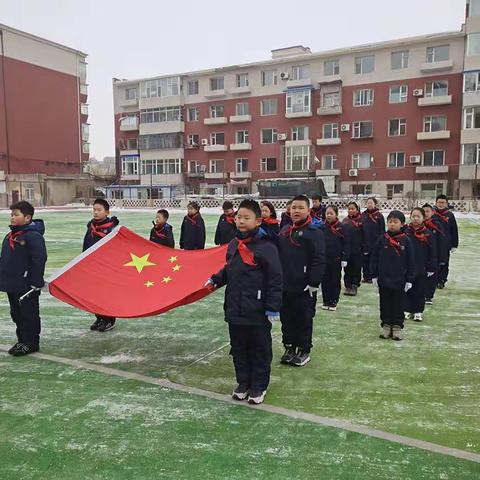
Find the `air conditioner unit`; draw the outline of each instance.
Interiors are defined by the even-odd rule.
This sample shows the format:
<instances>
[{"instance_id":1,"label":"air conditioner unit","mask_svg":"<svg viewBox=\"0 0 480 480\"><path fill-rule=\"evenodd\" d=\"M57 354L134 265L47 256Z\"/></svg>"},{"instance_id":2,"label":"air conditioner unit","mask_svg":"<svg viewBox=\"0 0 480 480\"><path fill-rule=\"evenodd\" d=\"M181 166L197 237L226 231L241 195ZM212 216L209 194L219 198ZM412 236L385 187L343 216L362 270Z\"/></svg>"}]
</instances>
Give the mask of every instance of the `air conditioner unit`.
<instances>
[{"instance_id":1,"label":"air conditioner unit","mask_svg":"<svg viewBox=\"0 0 480 480\"><path fill-rule=\"evenodd\" d=\"M341 132L349 132L350 130L350 124L341 124Z\"/></svg>"},{"instance_id":2,"label":"air conditioner unit","mask_svg":"<svg viewBox=\"0 0 480 480\"><path fill-rule=\"evenodd\" d=\"M287 134L285 133L278 133L277 138L279 140L286 140L287 138Z\"/></svg>"},{"instance_id":3,"label":"air conditioner unit","mask_svg":"<svg viewBox=\"0 0 480 480\"><path fill-rule=\"evenodd\" d=\"M414 164L418 164L421 163L421 155L411 155L410 158L410 163Z\"/></svg>"},{"instance_id":4,"label":"air conditioner unit","mask_svg":"<svg viewBox=\"0 0 480 480\"><path fill-rule=\"evenodd\" d=\"M413 96L416 97L422 97L423 95L423 89L414 89L413 92Z\"/></svg>"},{"instance_id":5,"label":"air conditioner unit","mask_svg":"<svg viewBox=\"0 0 480 480\"><path fill-rule=\"evenodd\" d=\"M205 138L201 140L201 144L204 146L208 146L209 144L209 143L208 139L205 139Z\"/></svg>"},{"instance_id":6,"label":"air conditioner unit","mask_svg":"<svg viewBox=\"0 0 480 480\"><path fill-rule=\"evenodd\" d=\"M288 80L289 78L289 73L287 72L281 72L280 74L280 78L283 80Z\"/></svg>"},{"instance_id":7,"label":"air conditioner unit","mask_svg":"<svg viewBox=\"0 0 480 480\"><path fill-rule=\"evenodd\" d=\"M357 177L358 175L358 169L349 169L349 176L352 177Z\"/></svg>"}]
</instances>

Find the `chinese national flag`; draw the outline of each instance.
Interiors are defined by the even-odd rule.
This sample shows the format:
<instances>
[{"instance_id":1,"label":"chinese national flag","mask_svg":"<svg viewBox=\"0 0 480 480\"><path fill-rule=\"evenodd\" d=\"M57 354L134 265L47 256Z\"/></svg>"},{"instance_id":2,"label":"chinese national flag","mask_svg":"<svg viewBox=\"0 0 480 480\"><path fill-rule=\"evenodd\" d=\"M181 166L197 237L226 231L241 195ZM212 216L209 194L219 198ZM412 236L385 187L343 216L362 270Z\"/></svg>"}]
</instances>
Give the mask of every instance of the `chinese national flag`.
<instances>
[{"instance_id":1,"label":"chinese national flag","mask_svg":"<svg viewBox=\"0 0 480 480\"><path fill-rule=\"evenodd\" d=\"M141 237L123 226L117 228L89 249L66 265L60 272L47 280L50 293L60 300L80 309L93 313L106 316L125 318L157 315L176 307L194 302L208 295L211 291L204 287L206 280L225 265L226 246L204 250L186 251L173 249L158 245Z\"/></svg>"}]
</instances>

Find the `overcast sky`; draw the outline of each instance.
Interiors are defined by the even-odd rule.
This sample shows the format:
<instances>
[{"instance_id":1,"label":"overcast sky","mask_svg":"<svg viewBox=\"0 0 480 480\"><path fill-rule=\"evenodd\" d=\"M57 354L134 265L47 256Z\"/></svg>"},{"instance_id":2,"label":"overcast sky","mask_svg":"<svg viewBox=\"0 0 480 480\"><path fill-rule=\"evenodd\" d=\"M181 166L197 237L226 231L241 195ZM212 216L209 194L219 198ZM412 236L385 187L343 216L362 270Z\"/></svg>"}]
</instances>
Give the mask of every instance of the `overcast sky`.
<instances>
[{"instance_id":1,"label":"overcast sky","mask_svg":"<svg viewBox=\"0 0 480 480\"><path fill-rule=\"evenodd\" d=\"M316 0L292 1L276 0L193 0L173 1L149 0L0 0L0 22L5 24L80 50L88 53L88 69L91 154L99 159L114 154L112 78L136 78L269 59L271 49L300 44L310 47L313 52L397 38L459 29L464 21L465 0L346 0L336 1Z\"/></svg>"}]
</instances>

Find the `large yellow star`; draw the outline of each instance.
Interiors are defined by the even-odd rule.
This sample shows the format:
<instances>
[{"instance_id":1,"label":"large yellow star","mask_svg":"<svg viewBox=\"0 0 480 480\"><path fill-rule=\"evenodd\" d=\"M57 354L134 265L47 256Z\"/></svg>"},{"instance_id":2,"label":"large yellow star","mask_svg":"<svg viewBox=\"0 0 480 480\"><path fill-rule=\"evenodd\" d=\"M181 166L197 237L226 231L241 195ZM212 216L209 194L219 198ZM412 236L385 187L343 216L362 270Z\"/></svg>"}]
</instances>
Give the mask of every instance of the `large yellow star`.
<instances>
[{"instance_id":1,"label":"large yellow star","mask_svg":"<svg viewBox=\"0 0 480 480\"><path fill-rule=\"evenodd\" d=\"M176 265L173 267L172 268L173 271L176 272L180 271L181 267L181 265L177 265L179 264Z\"/></svg>"},{"instance_id":2,"label":"large yellow star","mask_svg":"<svg viewBox=\"0 0 480 480\"><path fill-rule=\"evenodd\" d=\"M136 268L138 273L141 273L144 268L149 266L153 266L157 264L153 263L148 260L150 254L148 253L141 257L139 257L132 253L130 253L130 254L132 261L125 264L123 265L129 267L134 267Z\"/></svg>"}]
</instances>

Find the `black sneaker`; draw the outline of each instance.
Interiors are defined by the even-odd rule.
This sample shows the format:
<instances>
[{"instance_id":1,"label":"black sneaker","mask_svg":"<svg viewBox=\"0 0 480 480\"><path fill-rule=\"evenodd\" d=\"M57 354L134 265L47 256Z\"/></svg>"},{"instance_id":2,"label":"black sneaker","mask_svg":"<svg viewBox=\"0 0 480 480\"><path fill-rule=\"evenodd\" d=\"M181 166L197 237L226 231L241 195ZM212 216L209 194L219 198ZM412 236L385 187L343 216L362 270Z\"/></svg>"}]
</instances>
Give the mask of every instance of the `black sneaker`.
<instances>
[{"instance_id":1,"label":"black sneaker","mask_svg":"<svg viewBox=\"0 0 480 480\"><path fill-rule=\"evenodd\" d=\"M299 348L297 353L291 362L291 365L299 367L301 367L305 365L311 360L309 352L304 351L303 349Z\"/></svg>"},{"instance_id":2,"label":"black sneaker","mask_svg":"<svg viewBox=\"0 0 480 480\"><path fill-rule=\"evenodd\" d=\"M247 385L239 384L234 390L232 394L232 399L240 401L245 400L248 396L248 390L249 390Z\"/></svg>"},{"instance_id":3,"label":"black sneaker","mask_svg":"<svg viewBox=\"0 0 480 480\"><path fill-rule=\"evenodd\" d=\"M427 305L431 305L433 304L433 300L431 299L425 299L425 304Z\"/></svg>"},{"instance_id":4,"label":"black sneaker","mask_svg":"<svg viewBox=\"0 0 480 480\"><path fill-rule=\"evenodd\" d=\"M285 346L285 351L280 360L280 363L283 364L288 365L286 364L291 364L293 359L296 355L296 347L290 346Z\"/></svg>"},{"instance_id":5,"label":"black sneaker","mask_svg":"<svg viewBox=\"0 0 480 480\"><path fill-rule=\"evenodd\" d=\"M13 355L13 352L16 350L20 343L18 341L16 344L11 347L8 351L8 354Z\"/></svg>"},{"instance_id":6,"label":"black sneaker","mask_svg":"<svg viewBox=\"0 0 480 480\"><path fill-rule=\"evenodd\" d=\"M115 329L115 320L107 319L102 319L102 320L99 326L98 327L98 331L101 332L105 332L113 329L114 327Z\"/></svg>"},{"instance_id":7,"label":"black sneaker","mask_svg":"<svg viewBox=\"0 0 480 480\"><path fill-rule=\"evenodd\" d=\"M37 345L33 345L21 343L18 343L16 348L12 353L13 356L24 356L29 354L34 353L39 351L39 346Z\"/></svg>"},{"instance_id":8,"label":"black sneaker","mask_svg":"<svg viewBox=\"0 0 480 480\"><path fill-rule=\"evenodd\" d=\"M248 402L249 404L258 405L262 403L263 403L266 393L266 389L265 391L259 392L253 392L249 393L248 398Z\"/></svg>"},{"instance_id":9,"label":"black sneaker","mask_svg":"<svg viewBox=\"0 0 480 480\"><path fill-rule=\"evenodd\" d=\"M94 331L98 330L99 327L102 323L103 319L101 318L97 318L94 323L90 326L90 330Z\"/></svg>"},{"instance_id":10,"label":"black sneaker","mask_svg":"<svg viewBox=\"0 0 480 480\"><path fill-rule=\"evenodd\" d=\"M358 287L357 286L353 286L351 290L351 296L356 296L357 294Z\"/></svg>"},{"instance_id":11,"label":"black sneaker","mask_svg":"<svg viewBox=\"0 0 480 480\"><path fill-rule=\"evenodd\" d=\"M445 287L445 283L443 282L439 282L437 286L438 289L444 289Z\"/></svg>"}]
</instances>

